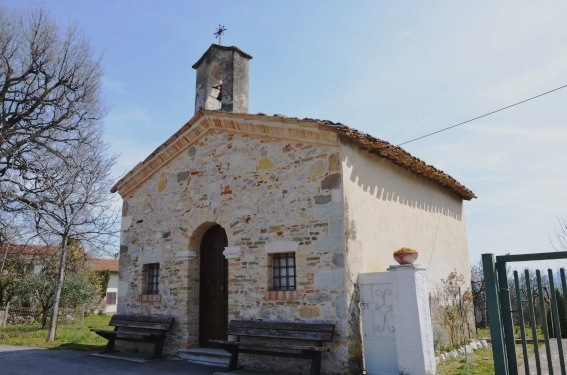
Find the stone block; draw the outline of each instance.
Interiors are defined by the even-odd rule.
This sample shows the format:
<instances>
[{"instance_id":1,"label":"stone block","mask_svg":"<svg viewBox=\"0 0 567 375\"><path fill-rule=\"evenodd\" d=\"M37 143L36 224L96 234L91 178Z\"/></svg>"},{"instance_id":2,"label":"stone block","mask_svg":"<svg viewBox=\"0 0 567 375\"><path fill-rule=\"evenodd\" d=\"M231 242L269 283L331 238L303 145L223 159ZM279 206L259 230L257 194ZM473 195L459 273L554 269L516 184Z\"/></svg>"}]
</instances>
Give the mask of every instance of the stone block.
<instances>
[{"instance_id":1,"label":"stone block","mask_svg":"<svg viewBox=\"0 0 567 375\"><path fill-rule=\"evenodd\" d=\"M130 227L132 223L132 216L124 216L123 218L122 216L121 226L121 230L124 231L125 231L130 228Z\"/></svg>"},{"instance_id":2,"label":"stone block","mask_svg":"<svg viewBox=\"0 0 567 375\"><path fill-rule=\"evenodd\" d=\"M334 153L330 155L329 156L329 173L338 172L340 171L340 160L339 155L338 153Z\"/></svg>"},{"instance_id":3,"label":"stone block","mask_svg":"<svg viewBox=\"0 0 567 375\"><path fill-rule=\"evenodd\" d=\"M334 174L332 174L325 177L321 182L321 189L324 190L328 190L339 189L341 186L341 175L338 173Z\"/></svg>"},{"instance_id":4,"label":"stone block","mask_svg":"<svg viewBox=\"0 0 567 375\"><path fill-rule=\"evenodd\" d=\"M325 172L325 164L323 160L320 160L316 162L310 167L309 174L312 179L316 178L324 174Z\"/></svg>"},{"instance_id":5,"label":"stone block","mask_svg":"<svg viewBox=\"0 0 567 375\"><path fill-rule=\"evenodd\" d=\"M331 203L315 205L315 216L319 218L339 218L343 216L343 210L342 203L338 202L331 202Z\"/></svg>"},{"instance_id":6,"label":"stone block","mask_svg":"<svg viewBox=\"0 0 567 375\"><path fill-rule=\"evenodd\" d=\"M342 252L345 246L343 237L339 235L332 235L321 238L315 241L313 247L315 252Z\"/></svg>"},{"instance_id":7,"label":"stone block","mask_svg":"<svg viewBox=\"0 0 567 375\"><path fill-rule=\"evenodd\" d=\"M320 289L324 290L333 289L342 289L344 286L344 279L345 275L344 273L344 269L330 269L328 270L320 270L315 273L314 278L314 283L315 289Z\"/></svg>"},{"instance_id":8,"label":"stone block","mask_svg":"<svg viewBox=\"0 0 567 375\"><path fill-rule=\"evenodd\" d=\"M190 171L183 171L185 172L181 172L177 173L177 182L180 182L186 180L190 175Z\"/></svg>"},{"instance_id":9,"label":"stone block","mask_svg":"<svg viewBox=\"0 0 567 375\"><path fill-rule=\"evenodd\" d=\"M300 309L300 317L303 318L316 318L320 316L320 309L317 307L310 306L306 306L301 308Z\"/></svg>"},{"instance_id":10,"label":"stone block","mask_svg":"<svg viewBox=\"0 0 567 375\"><path fill-rule=\"evenodd\" d=\"M319 204L320 205L325 204L331 202L332 198L332 196L330 195L316 195L314 198L315 204Z\"/></svg>"},{"instance_id":11,"label":"stone block","mask_svg":"<svg viewBox=\"0 0 567 375\"><path fill-rule=\"evenodd\" d=\"M272 241L274 242L266 243L264 247L264 252L269 254L271 253L294 252L298 251L298 242L292 241Z\"/></svg>"}]
</instances>

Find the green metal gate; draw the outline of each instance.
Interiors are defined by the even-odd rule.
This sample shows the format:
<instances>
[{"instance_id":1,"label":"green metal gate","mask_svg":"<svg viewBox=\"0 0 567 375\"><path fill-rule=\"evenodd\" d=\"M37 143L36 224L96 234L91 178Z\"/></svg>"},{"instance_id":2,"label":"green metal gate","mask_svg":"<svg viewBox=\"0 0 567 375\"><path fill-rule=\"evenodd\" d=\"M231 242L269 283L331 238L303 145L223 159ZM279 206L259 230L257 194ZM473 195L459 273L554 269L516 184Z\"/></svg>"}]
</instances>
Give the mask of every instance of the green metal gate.
<instances>
[{"instance_id":1,"label":"green metal gate","mask_svg":"<svg viewBox=\"0 0 567 375\"><path fill-rule=\"evenodd\" d=\"M552 361L559 362L560 371L562 375L566 375L565 362L561 337L561 318L567 319L567 290L565 269L560 269L558 274L554 274L550 268L547 273L547 279L541 275L540 269L533 272L525 270L522 276L517 271L513 271L513 280L508 280L507 264L514 262L567 259L567 252L496 256L492 254L482 254L482 260L493 352L495 375L518 374L517 346L514 331L515 326L519 328L521 340L521 353L523 357L522 367L527 375L536 369L538 375L545 371L554 375ZM529 344L535 357L535 368L530 368L528 361L528 341L527 336L531 334L532 339ZM559 359L552 358L550 347L550 337L556 337ZM540 360L540 348L545 345L547 368L542 369L542 364ZM557 295L563 295L563 308L559 307ZM538 335L543 337L543 341L538 339ZM522 295L522 290L526 291L526 295ZM549 296L546 301L544 294ZM515 298L516 304L511 303ZM559 315L562 309L564 314Z\"/></svg>"}]
</instances>

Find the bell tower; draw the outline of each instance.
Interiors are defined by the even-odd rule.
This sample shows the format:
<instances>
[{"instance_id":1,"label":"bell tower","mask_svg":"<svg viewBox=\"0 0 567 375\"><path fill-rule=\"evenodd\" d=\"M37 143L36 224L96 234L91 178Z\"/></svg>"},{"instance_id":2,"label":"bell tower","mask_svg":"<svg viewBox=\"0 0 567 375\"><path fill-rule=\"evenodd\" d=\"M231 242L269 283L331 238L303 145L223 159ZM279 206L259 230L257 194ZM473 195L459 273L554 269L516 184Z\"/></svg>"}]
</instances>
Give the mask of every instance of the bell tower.
<instances>
[{"instance_id":1,"label":"bell tower","mask_svg":"<svg viewBox=\"0 0 567 375\"><path fill-rule=\"evenodd\" d=\"M201 108L208 110L217 110L225 112L248 113L249 73L249 61L253 57L233 46L229 47L213 44L209 48L202 56L192 67L197 70L195 101L195 113Z\"/></svg>"}]
</instances>

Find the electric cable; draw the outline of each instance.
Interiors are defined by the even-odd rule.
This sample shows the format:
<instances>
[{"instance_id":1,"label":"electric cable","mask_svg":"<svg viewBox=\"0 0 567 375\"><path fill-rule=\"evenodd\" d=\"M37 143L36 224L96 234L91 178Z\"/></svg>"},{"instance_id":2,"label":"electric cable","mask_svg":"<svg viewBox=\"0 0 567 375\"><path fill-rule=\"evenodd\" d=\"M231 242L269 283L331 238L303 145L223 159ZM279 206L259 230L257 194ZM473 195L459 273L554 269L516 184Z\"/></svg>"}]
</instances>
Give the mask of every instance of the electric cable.
<instances>
[{"instance_id":1,"label":"electric cable","mask_svg":"<svg viewBox=\"0 0 567 375\"><path fill-rule=\"evenodd\" d=\"M507 106L468 120L436 131L413 139L400 143L396 146L399 146L437 134L448 130L471 122L476 120L493 114L510 108L532 100L551 93L562 89L567 87L567 84L562 86L554 89L521 101Z\"/></svg>"}]
</instances>

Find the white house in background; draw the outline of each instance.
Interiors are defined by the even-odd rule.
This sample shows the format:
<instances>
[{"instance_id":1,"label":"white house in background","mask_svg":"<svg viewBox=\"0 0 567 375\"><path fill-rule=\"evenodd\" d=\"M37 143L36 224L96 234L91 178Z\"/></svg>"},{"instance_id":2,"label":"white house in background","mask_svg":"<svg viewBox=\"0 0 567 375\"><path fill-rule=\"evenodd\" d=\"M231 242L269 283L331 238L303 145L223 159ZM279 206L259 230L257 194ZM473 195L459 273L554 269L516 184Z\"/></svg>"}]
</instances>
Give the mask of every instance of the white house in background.
<instances>
[{"instance_id":1,"label":"white house in background","mask_svg":"<svg viewBox=\"0 0 567 375\"><path fill-rule=\"evenodd\" d=\"M89 259L89 270L100 272L109 271L109 279L106 291L106 296L103 301L103 308L102 312L109 315L117 313L118 278L119 264L119 259Z\"/></svg>"}]
</instances>

